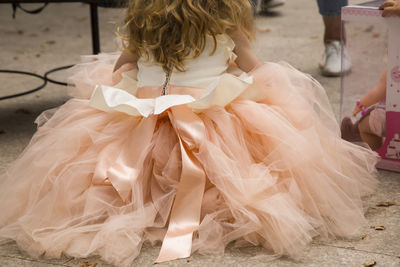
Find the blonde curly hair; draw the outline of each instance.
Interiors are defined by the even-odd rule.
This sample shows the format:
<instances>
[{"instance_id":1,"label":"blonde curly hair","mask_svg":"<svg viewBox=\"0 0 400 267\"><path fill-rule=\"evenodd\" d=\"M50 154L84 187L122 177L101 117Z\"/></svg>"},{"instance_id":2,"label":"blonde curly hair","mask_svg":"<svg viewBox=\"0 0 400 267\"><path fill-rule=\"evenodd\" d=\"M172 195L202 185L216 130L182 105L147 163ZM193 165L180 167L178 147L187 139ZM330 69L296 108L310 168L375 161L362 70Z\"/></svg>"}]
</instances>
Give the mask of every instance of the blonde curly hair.
<instances>
[{"instance_id":1,"label":"blonde curly hair","mask_svg":"<svg viewBox=\"0 0 400 267\"><path fill-rule=\"evenodd\" d=\"M130 0L125 19L125 23L118 31L121 38L126 41L125 46L131 53L138 56L153 56L155 61L162 65L165 72L169 72L174 68L180 71L185 71L183 62L188 59L195 58L199 56L205 48L207 35L212 36L214 43L214 54L217 44L216 35L240 30L249 38L253 38L253 24L252 7L248 0Z\"/></svg>"}]
</instances>

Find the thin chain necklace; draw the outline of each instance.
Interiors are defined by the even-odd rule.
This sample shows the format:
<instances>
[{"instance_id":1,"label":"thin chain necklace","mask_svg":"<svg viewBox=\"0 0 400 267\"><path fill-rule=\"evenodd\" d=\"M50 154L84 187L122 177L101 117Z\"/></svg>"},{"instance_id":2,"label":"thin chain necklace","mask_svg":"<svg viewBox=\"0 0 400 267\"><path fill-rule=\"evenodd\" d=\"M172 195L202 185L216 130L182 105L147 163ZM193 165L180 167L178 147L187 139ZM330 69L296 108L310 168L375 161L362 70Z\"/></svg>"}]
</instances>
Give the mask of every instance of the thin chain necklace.
<instances>
[{"instance_id":1,"label":"thin chain necklace","mask_svg":"<svg viewBox=\"0 0 400 267\"><path fill-rule=\"evenodd\" d=\"M164 84L163 83L162 95L167 95L168 93L169 82L170 82L171 71L170 70L167 74L166 72L166 76Z\"/></svg>"}]
</instances>

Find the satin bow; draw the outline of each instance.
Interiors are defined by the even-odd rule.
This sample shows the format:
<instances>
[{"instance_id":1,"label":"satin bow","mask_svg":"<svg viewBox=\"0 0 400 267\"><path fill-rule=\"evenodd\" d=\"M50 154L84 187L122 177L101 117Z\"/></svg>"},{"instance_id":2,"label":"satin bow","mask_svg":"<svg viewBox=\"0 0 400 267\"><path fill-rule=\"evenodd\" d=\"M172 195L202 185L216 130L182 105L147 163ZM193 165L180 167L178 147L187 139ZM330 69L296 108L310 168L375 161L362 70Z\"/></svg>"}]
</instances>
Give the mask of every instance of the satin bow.
<instances>
[{"instance_id":1,"label":"satin bow","mask_svg":"<svg viewBox=\"0 0 400 267\"><path fill-rule=\"evenodd\" d=\"M198 149L201 141L204 137L205 133L205 127L201 119L189 108L185 106L175 106L168 111L168 115L173 126L176 132L180 143L182 162L182 169L181 176L171 213L168 229L163 241L159 256L155 262L158 263L175 259L189 257L191 253L192 239L193 232L198 229L200 218L201 207L206 180L205 172L194 154Z\"/></svg>"},{"instance_id":2,"label":"satin bow","mask_svg":"<svg viewBox=\"0 0 400 267\"><path fill-rule=\"evenodd\" d=\"M157 86L151 87L142 87L135 89L136 97L127 90L112 87L98 86L92 96L89 104L94 108L108 112L121 112L132 116L141 117L133 127L135 136L141 136L141 139L129 138L121 141L128 149L114 151L106 147L102 152L105 156L99 155L100 161L97 165L94 175L93 182L97 184L111 184L119 194L123 201L127 200L131 193L131 186L138 177L147 153L142 151L149 147L155 128L159 114L167 114L178 138L182 160L182 171L175 198L171 211L167 233L164 238L160 253L156 261L158 263L175 259L189 257L191 253L193 232L199 228L201 207L206 181L206 175L200 163L196 157L200 144L205 138L205 126L202 120L196 113L215 105L224 106L239 97L256 100L262 96L261 91L249 76L238 77L228 74L222 74L214 88L202 89L170 85L169 91L171 95L160 96L161 88Z\"/></svg>"},{"instance_id":3,"label":"satin bow","mask_svg":"<svg viewBox=\"0 0 400 267\"><path fill-rule=\"evenodd\" d=\"M201 206L206 181L206 177L204 171L195 155L205 134L205 127L202 120L188 107L184 105L171 107L167 112L169 119L175 130L179 141L182 160L182 168L180 180L171 212L168 229L163 241L159 256L155 262L158 263L175 259L189 257L191 253L192 241L193 232L199 227ZM108 184L113 186L120 196L123 201L129 199L131 192L131 186L138 177L147 153L143 153L143 150L149 147L155 128L158 116L153 115L146 118L142 117L134 127L134 136L141 136L141 138L127 138L121 140L127 148L120 150L115 150L115 146L103 149L94 173L93 183L98 184Z\"/></svg>"}]
</instances>

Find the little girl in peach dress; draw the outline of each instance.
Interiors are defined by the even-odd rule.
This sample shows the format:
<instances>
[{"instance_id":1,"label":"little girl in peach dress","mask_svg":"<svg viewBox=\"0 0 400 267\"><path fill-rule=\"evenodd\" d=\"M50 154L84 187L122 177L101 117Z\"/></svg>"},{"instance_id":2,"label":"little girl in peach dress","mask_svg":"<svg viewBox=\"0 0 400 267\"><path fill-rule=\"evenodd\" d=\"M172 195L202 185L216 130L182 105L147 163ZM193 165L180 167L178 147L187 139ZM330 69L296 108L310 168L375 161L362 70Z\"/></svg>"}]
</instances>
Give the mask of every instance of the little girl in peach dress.
<instances>
[{"instance_id":1,"label":"little girl in peach dress","mask_svg":"<svg viewBox=\"0 0 400 267\"><path fill-rule=\"evenodd\" d=\"M316 236L332 237L336 236L349 237L365 222L361 197L374 191L377 155L369 150L340 139L340 131L323 88L317 81L284 63L261 63L252 50L249 40L252 36L252 11L248 0L217 0L199 1L175 0L130 0L122 36L126 41L126 48L118 58L100 54L97 61L77 65L73 78L72 99L58 108L44 112L37 120L39 127L27 148L0 178L0 241L15 240L20 248L34 256L59 257L63 254L75 257L99 255L106 261L119 266L131 265L144 243L162 243L156 263L187 257L192 253L221 254L229 243L265 246L269 254L294 256Z\"/></svg>"}]
</instances>

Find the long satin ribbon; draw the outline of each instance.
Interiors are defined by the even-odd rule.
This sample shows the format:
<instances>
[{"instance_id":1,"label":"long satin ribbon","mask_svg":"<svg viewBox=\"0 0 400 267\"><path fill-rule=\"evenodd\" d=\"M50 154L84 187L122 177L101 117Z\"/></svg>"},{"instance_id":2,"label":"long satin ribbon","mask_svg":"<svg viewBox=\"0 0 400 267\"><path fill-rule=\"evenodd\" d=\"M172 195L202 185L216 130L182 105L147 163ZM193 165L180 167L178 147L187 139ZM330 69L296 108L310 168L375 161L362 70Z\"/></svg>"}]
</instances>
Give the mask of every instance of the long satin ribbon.
<instances>
[{"instance_id":1,"label":"long satin ribbon","mask_svg":"<svg viewBox=\"0 0 400 267\"><path fill-rule=\"evenodd\" d=\"M176 259L189 257L191 253L192 241L193 232L199 228L201 205L206 181L206 177L202 166L193 154L198 148L205 134L205 128L201 119L189 108L185 106L177 106L170 109L168 113L170 120L174 127L179 139L182 159L182 169L181 176L170 217L168 229L166 234L158 257L155 263L163 262Z\"/></svg>"}]
</instances>

